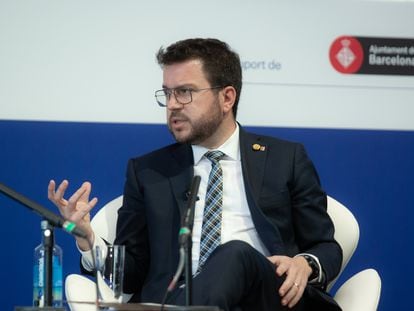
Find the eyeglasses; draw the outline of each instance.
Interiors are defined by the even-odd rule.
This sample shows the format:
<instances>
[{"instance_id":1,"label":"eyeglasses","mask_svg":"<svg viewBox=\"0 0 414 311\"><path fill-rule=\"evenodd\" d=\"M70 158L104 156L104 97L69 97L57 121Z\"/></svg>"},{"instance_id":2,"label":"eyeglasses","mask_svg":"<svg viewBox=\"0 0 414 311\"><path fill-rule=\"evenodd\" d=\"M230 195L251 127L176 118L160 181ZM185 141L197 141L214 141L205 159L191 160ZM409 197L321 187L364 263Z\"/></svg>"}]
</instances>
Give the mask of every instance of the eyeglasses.
<instances>
[{"instance_id":1,"label":"eyeglasses","mask_svg":"<svg viewBox=\"0 0 414 311\"><path fill-rule=\"evenodd\" d=\"M162 89L155 92L155 97L157 102L160 107L167 107L167 106L172 94L174 94L175 99L179 104L185 105L191 103L193 99L193 93L201 92L202 91L223 88L223 86L218 86L214 87L198 89L195 89L187 87L183 87L175 88L171 89L167 88Z\"/></svg>"}]
</instances>

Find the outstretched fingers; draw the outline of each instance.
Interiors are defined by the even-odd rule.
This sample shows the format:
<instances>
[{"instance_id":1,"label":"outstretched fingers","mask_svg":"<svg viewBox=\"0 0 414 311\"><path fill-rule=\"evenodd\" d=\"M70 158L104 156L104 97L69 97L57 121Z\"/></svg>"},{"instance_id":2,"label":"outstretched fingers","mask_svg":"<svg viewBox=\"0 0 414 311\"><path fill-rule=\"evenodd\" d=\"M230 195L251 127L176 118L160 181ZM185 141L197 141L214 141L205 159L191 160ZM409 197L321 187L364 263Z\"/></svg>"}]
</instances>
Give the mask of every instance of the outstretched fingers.
<instances>
[{"instance_id":1,"label":"outstretched fingers","mask_svg":"<svg viewBox=\"0 0 414 311\"><path fill-rule=\"evenodd\" d=\"M54 180L50 180L48 187L48 199L52 202L58 207L61 212L62 208L68 205L68 201L64 199L64 195L67 188L69 184L67 180L64 180L59 186L56 191L56 184Z\"/></svg>"},{"instance_id":2,"label":"outstretched fingers","mask_svg":"<svg viewBox=\"0 0 414 311\"><path fill-rule=\"evenodd\" d=\"M56 188L56 184L54 180L50 180L48 187L48 196L49 200L53 202L58 208L62 216L66 219L71 221L78 222L82 220L89 221L89 213L92 208L97 204L97 198L89 199L91 193L92 187L89 182L84 182L80 188L67 200L64 197L66 191L68 187L69 183L67 180L63 180L61 184Z\"/></svg>"}]
</instances>

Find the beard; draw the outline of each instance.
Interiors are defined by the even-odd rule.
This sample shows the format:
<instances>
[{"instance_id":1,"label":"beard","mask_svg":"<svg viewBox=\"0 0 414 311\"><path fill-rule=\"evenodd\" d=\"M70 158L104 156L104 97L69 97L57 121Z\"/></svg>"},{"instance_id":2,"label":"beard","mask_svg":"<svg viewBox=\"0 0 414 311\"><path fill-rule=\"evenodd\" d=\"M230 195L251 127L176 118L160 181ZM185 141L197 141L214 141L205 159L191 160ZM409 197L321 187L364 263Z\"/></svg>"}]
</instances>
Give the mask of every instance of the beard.
<instances>
[{"instance_id":1,"label":"beard","mask_svg":"<svg viewBox=\"0 0 414 311\"><path fill-rule=\"evenodd\" d=\"M216 131L222 122L223 118L222 112L218 101L215 101L210 111L205 115L197 119L191 119L184 115L180 112L173 111L169 117L168 126L171 133L174 137L177 142L182 143L187 143L196 145L201 143L213 135ZM184 120L189 123L190 128L189 132L185 135L181 135L180 131L174 131L171 126L171 117L176 117L180 118Z\"/></svg>"}]
</instances>

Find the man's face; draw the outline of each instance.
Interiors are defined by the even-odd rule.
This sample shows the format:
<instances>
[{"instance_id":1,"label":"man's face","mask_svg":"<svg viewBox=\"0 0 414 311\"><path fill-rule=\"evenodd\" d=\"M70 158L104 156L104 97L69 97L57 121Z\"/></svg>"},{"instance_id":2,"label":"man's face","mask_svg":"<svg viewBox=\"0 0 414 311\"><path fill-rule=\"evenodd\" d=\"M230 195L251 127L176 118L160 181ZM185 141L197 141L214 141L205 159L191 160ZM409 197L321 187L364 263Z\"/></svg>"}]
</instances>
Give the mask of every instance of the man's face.
<instances>
[{"instance_id":1,"label":"man's face","mask_svg":"<svg viewBox=\"0 0 414 311\"><path fill-rule=\"evenodd\" d=\"M217 90L205 90L192 93L192 102L184 105L176 101L174 95L172 94L167 106L167 123L170 131L178 143L185 143L198 144L207 147L212 147L219 133L218 129L223 119L223 110ZM202 64L200 60L191 60L184 62L165 66L163 70L163 87L173 89L182 87L194 89L194 90L212 87L206 78L202 68Z\"/></svg>"}]
</instances>

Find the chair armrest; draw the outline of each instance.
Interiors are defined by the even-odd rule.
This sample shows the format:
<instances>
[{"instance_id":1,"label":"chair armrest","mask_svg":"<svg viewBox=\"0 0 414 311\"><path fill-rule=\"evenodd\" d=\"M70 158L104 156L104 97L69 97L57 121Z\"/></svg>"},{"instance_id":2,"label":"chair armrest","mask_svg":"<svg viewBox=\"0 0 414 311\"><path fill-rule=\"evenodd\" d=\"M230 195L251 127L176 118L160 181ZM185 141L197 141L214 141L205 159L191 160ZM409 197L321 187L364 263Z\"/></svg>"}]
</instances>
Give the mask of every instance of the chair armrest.
<instances>
[{"instance_id":1,"label":"chair armrest","mask_svg":"<svg viewBox=\"0 0 414 311\"><path fill-rule=\"evenodd\" d=\"M335 301L339 304L344 311L373 311L377 310L381 292L381 280L379 275L375 269L366 269L356 274L346 281L337 291L334 297Z\"/></svg>"}]
</instances>

